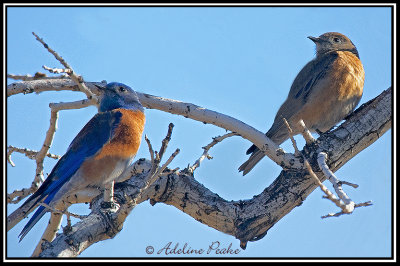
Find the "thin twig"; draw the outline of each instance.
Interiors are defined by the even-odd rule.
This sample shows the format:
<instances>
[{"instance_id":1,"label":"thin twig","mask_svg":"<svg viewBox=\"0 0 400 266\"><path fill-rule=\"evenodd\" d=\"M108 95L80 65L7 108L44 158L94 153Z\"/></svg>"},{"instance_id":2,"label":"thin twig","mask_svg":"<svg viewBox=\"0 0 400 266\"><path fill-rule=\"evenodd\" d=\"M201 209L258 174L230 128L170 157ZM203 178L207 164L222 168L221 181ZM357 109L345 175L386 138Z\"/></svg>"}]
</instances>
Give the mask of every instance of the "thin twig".
<instances>
[{"instance_id":1,"label":"thin twig","mask_svg":"<svg viewBox=\"0 0 400 266\"><path fill-rule=\"evenodd\" d=\"M288 122L285 118L282 118L287 128L289 133L289 137L291 140L293 146L295 150L295 155L301 155L301 154L297 147L297 144L293 136L293 132Z\"/></svg>"},{"instance_id":2,"label":"thin twig","mask_svg":"<svg viewBox=\"0 0 400 266\"><path fill-rule=\"evenodd\" d=\"M359 185L351 183L347 181L342 181L344 180L338 182L342 183L341 184L350 186L354 188L358 188L359 186Z\"/></svg>"},{"instance_id":3,"label":"thin twig","mask_svg":"<svg viewBox=\"0 0 400 266\"><path fill-rule=\"evenodd\" d=\"M342 212L335 214L329 214L322 217L323 218L335 216L338 216L344 213L348 214L353 212L356 205L344 192L341 188L341 184L327 166L323 170L324 164L326 165L324 154L326 153L320 153L319 156L324 158L318 158L320 167L329 180L337 180L337 182L333 182L335 190L338 194L340 198L336 197L325 185L324 186L312 169L307 159L303 155L304 160L304 164L306 167L310 175L316 182L321 189L325 194L327 199L331 200L334 204L342 210ZM293 146L297 154L301 154L298 150L297 145L293 137L293 132L290 127L290 126L284 117L283 119L287 127L289 132L289 136L292 141ZM320 160L324 159L323 162Z\"/></svg>"},{"instance_id":4,"label":"thin twig","mask_svg":"<svg viewBox=\"0 0 400 266\"><path fill-rule=\"evenodd\" d=\"M347 205L349 205L348 209L354 209L355 204L348 196L343 190L341 184L351 184L352 187L358 187L358 185L347 182L344 183L340 181L339 180L329 168L330 167L326 164L327 154L323 152L318 153L317 161L318 163L320 168L329 181L331 182L339 198Z\"/></svg>"},{"instance_id":5,"label":"thin twig","mask_svg":"<svg viewBox=\"0 0 400 266\"><path fill-rule=\"evenodd\" d=\"M154 156L152 153L152 147L150 141L147 137L146 140L148 144L150 153L150 154L152 158L152 167L149 173L150 178L149 176L145 185L141 190L140 195L153 183L156 181L159 176L180 151L181 150L177 149L175 151L164 164L160 169L159 165L163 154L164 154L167 147L171 138L172 132L174 125L170 122L168 129L167 135L166 136L163 140L161 145L160 152L154 152L155 156L155 158L152 157ZM136 197L140 199L140 196Z\"/></svg>"},{"instance_id":6,"label":"thin twig","mask_svg":"<svg viewBox=\"0 0 400 266\"><path fill-rule=\"evenodd\" d=\"M43 202L38 205L40 205L44 207L49 210L49 211L53 213L64 214L71 217L71 216L79 219L83 219L87 217L86 215L80 215L69 212L66 210L59 210L54 208Z\"/></svg>"},{"instance_id":7,"label":"thin twig","mask_svg":"<svg viewBox=\"0 0 400 266\"><path fill-rule=\"evenodd\" d=\"M89 100L93 100L96 102L98 101L98 97L85 85L82 76L77 75L69 64L56 52L51 48L49 46L43 39L39 37L36 33L32 32L32 33L40 43L42 43L45 48L69 71L65 71L73 81L75 81L78 86L80 90L86 94Z\"/></svg>"},{"instance_id":8,"label":"thin twig","mask_svg":"<svg viewBox=\"0 0 400 266\"><path fill-rule=\"evenodd\" d=\"M34 150L32 150L25 148L20 148L9 145L7 148L7 160L10 164L10 165L14 167L15 165L11 158L12 153L15 152L21 153L28 157L30 159L35 160L39 152ZM61 156L49 153L47 153L46 156L50 158L56 159L60 159L61 157Z\"/></svg>"},{"instance_id":9,"label":"thin twig","mask_svg":"<svg viewBox=\"0 0 400 266\"><path fill-rule=\"evenodd\" d=\"M163 173L163 172L166 168L172 161L180 151L179 147L178 149L175 150L168 159L162 166L163 167L160 167L156 174L157 175L159 175ZM180 168L176 168L176 169L173 170L176 171ZM153 180L152 184L154 182Z\"/></svg>"},{"instance_id":10,"label":"thin twig","mask_svg":"<svg viewBox=\"0 0 400 266\"><path fill-rule=\"evenodd\" d=\"M326 196L325 198L329 199L331 201L345 213L351 213L354 209L354 205L348 204L346 204L338 198L324 185L322 183L316 175L312 169L307 159L305 159L304 163L310 175L317 183Z\"/></svg>"},{"instance_id":11,"label":"thin twig","mask_svg":"<svg viewBox=\"0 0 400 266\"><path fill-rule=\"evenodd\" d=\"M51 110L51 115L49 129L47 130L45 140L41 148L36 157L36 165L37 165L35 177L34 182L35 184L39 184L43 182L44 181L43 174L43 162L46 155L51 146L55 133L57 129L58 113L59 112Z\"/></svg>"},{"instance_id":12,"label":"thin twig","mask_svg":"<svg viewBox=\"0 0 400 266\"><path fill-rule=\"evenodd\" d=\"M335 213L330 213L321 217L321 218L325 219L323 218L338 217L344 214L349 214L351 213L347 213L342 211L341 212ZM354 208L363 207L365 207L373 205L372 202L373 201L367 201L367 202L355 204Z\"/></svg>"},{"instance_id":13,"label":"thin twig","mask_svg":"<svg viewBox=\"0 0 400 266\"><path fill-rule=\"evenodd\" d=\"M203 160L206 158L210 159L212 158L208 153L210 149L218 143L229 137L235 136L239 135L238 134L234 132L230 132L221 136L215 137L214 137L212 142L207 145L208 146L203 147L204 151L202 155L196 160L194 164L187 169L189 172L193 174L196 168L198 168Z\"/></svg>"},{"instance_id":14,"label":"thin twig","mask_svg":"<svg viewBox=\"0 0 400 266\"><path fill-rule=\"evenodd\" d=\"M160 177L163 176L165 176L171 174L171 173L178 174L178 172L180 168L178 167L175 168L169 171L162 171L164 172L160 173Z\"/></svg>"},{"instance_id":15,"label":"thin twig","mask_svg":"<svg viewBox=\"0 0 400 266\"><path fill-rule=\"evenodd\" d=\"M69 77L65 74L57 76L52 76L50 77L45 74L40 72L36 72L34 76L30 75L31 74L23 75L7 74L7 78L15 80L30 81L37 80L58 79L64 79Z\"/></svg>"},{"instance_id":16,"label":"thin twig","mask_svg":"<svg viewBox=\"0 0 400 266\"><path fill-rule=\"evenodd\" d=\"M172 133L174 125L173 123L170 123L168 127L168 131L166 137L163 139L161 149L160 147L159 155L161 161L165 152L166 148L168 145L171 138Z\"/></svg>"},{"instance_id":17,"label":"thin twig","mask_svg":"<svg viewBox=\"0 0 400 266\"><path fill-rule=\"evenodd\" d=\"M301 133L307 144L310 144L315 142L316 141L314 137L312 135L308 128L306 126L303 120L301 119L299 122L300 125L302 129Z\"/></svg>"},{"instance_id":18,"label":"thin twig","mask_svg":"<svg viewBox=\"0 0 400 266\"><path fill-rule=\"evenodd\" d=\"M123 212L129 213L132 208L137 205L137 200L142 197L142 194L161 176L163 172L166 168L172 161L180 151L179 149L176 149L162 166L163 167L159 167L160 162L162 156L158 156L162 153L164 153L167 147L171 138L173 128L174 124L170 123L168 129L167 135L163 140L161 145L160 152L154 152L150 140L145 135L145 139L148 145L151 159L151 168L147 175L146 179L145 184L139 191L136 197L133 199L132 204L127 204L122 206Z\"/></svg>"},{"instance_id":19,"label":"thin twig","mask_svg":"<svg viewBox=\"0 0 400 266\"><path fill-rule=\"evenodd\" d=\"M28 188L24 188L20 190L16 190L11 193L7 194L7 203L16 204L20 202L22 200L28 196L32 193L32 187Z\"/></svg>"},{"instance_id":20,"label":"thin twig","mask_svg":"<svg viewBox=\"0 0 400 266\"><path fill-rule=\"evenodd\" d=\"M63 110L80 109L85 108L89 106L93 105L93 103L91 100L87 99L82 99L84 100L80 100L71 102L50 103L49 106L52 110L59 111Z\"/></svg>"},{"instance_id":21,"label":"thin twig","mask_svg":"<svg viewBox=\"0 0 400 266\"><path fill-rule=\"evenodd\" d=\"M50 72L51 73L57 74L64 73L68 74L68 75L72 73L72 70L68 68L67 69L53 68L48 67L44 65L42 67L46 70Z\"/></svg>"},{"instance_id":22,"label":"thin twig","mask_svg":"<svg viewBox=\"0 0 400 266\"><path fill-rule=\"evenodd\" d=\"M147 143L149 150L151 161L151 165L155 164L154 163L154 151L152 147L151 143L146 134L145 135L144 137Z\"/></svg>"},{"instance_id":23,"label":"thin twig","mask_svg":"<svg viewBox=\"0 0 400 266\"><path fill-rule=\"evenodd\" d=\"M147 179L144 186L140 190L134 200L135 204L133 205L136 205L137 200L142 197L142 194L157 180L165 169L172 161L180 151L180 149L176 149L174 153L172 153L168 160L164 164L162 167L158 167L159 164L157 164L153 167L152 168L148 174L149 177L145 179Z\"/></svg>"},{"instance_id":24,"label":"thin twig","mask_svg":"<svg viewBox=\"0 0 400 266\"><path fill-rule=\"evenodd\" d=\"M11 193L7 194L7 203L10 203L15 204L19 202L31 194L36 191L42 181L37 178L35 178L30 188L24 188L19 190L15 190ZM15 164L11 159L11 154L14 152L18 152L23 154L29 158L36 161L40 160L40 159L39 155L40 151L36 151L25 148L18 148L10 145L7 149L7 160L14 168ZM44 156L55 159L59 159L62 157L61 156L53 154L47 152ZM40 168L37 168L37 172L42 173L40 172ZM42 162L42 167L41 169L43 169L43 159Z\"/></svg>"}]
</instances>

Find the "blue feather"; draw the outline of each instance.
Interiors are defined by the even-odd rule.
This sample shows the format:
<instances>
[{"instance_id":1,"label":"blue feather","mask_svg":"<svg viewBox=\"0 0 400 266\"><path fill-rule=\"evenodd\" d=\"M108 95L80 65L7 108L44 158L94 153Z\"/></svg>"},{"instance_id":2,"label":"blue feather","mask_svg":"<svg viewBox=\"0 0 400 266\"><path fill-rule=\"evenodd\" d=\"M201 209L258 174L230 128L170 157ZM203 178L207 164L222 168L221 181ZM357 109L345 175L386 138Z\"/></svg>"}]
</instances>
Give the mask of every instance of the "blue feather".
<instances>
[{"instance_id":1,"label":"blue feather","mask_svg":"<svg viewBox=\"0 0 400 266\"><path fill-rule=\"evenodd\" d=\"M96 114L85 126L78 134L71 143L65 155L59 160L46 180L41 186L22 206L26 205L29 203L34 202L27 212L37 207L38 203L45 198L44 202L49 205L56 194L66 182L68 182L77 171L85 160L90 157L95 155L112 137L120 121L122 114L117 111L110 111ZM42 205L38 209L20 233L20 242L25 236L47 211Z\"/></svg>"},{"instance_id":2,"label":"blue feather","mask_svg":"<svg viewBox=\"0 0 400 266\"><path fill-rule=\"evenodd\" d=\"M22 240L26 235L33 227L43 216L46 212L46 208L43 206L39 206L38 210L36 211L32 217L25 226L19 235L20 239L19 242L23 241ZM44 203L49 204L51 200L52 200L59 189L58 189L54 191L44 200Z\"/></svg>"}]
</instances>

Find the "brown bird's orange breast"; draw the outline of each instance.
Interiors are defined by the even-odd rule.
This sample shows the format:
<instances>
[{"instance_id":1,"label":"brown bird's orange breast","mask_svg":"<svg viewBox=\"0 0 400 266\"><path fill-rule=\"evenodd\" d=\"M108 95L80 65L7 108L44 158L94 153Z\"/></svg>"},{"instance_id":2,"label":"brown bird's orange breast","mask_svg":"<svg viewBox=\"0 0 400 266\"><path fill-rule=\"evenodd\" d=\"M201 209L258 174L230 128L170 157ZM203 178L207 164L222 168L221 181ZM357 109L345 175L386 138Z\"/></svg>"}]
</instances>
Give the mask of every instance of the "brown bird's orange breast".
<instances>
[{"instance_id":1,"label":"brown bird's orange breast","mask_svg":"<svg viewBox=\"0 0 400 266\"><path fill-rule=\"evenodd\" d=\"M346 100L349 96L354 97L361 97L363 92L363 88L365 75L362 63L357 56L350 52L346 51L338 51L339 57L340 59L335 61L332 67L333 69L337 69L338 71L333 72L332 80L341 83L335 88L339 88L338 95L338 100Z\"/></svg>"},{"instance_id":2,"label":"brown bird's orange breast","mask_svg":"<svg viewBox=\"0 0 400 266\"><path fill-rule=\"evenodd\" d=\"M347 51L337 51L338 56L331 66L327 76L318 82L312 92L308 100L289 120L294 126L301 118L311 130L317 129L324 132L332 127L339 122L350 113L352 112L359 101L363 93L364 77L365 76L363 67L358 57L352 53ZM300 127L295 129L299 131Z\"/></svg>"}]
</instances>

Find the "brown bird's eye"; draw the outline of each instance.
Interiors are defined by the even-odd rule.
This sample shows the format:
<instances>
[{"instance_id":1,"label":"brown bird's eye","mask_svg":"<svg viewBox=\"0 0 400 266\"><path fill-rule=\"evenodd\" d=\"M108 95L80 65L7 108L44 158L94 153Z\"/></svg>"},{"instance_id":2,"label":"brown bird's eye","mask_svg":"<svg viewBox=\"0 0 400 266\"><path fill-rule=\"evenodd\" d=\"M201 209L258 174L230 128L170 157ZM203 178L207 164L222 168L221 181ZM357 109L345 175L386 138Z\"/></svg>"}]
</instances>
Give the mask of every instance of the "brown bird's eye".
<instances>
[{"instance_id":1,"label":"brown bird's eye","mask_svg":"<svg viewBox=\"0 0 400 266\"><path fill-rule=\"evenodd\" d=\"M335 40L333 41L337 43L341 42L340 38L336 37L332 40Z\"/></svg>"},{"instance_id":2,"label":"brown bird's eye","mask_svg":"<svg viewBox=\"0 0 400 266\"><path fill-rule=\"evenodd\" d=\"M127 90L125 88L121 86L122 87L119 87L120 92L123 92Z\"/></svg>"}]
</instances>

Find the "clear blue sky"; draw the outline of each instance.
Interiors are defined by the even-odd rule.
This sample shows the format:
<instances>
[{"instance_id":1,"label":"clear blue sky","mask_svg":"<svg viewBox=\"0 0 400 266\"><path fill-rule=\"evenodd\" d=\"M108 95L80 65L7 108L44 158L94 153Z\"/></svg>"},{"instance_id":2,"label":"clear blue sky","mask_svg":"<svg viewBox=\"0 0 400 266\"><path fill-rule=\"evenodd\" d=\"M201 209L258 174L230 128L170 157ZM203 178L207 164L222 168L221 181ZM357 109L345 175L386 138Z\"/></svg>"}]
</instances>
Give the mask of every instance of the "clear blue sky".
<instances>
[{"instance_id":1,"label":"clear blue sky","mask_svg":"<svg viewBox=\"0 0 400 266\"><path fill-rule=\"evenodd\" d=\"M376 7L184 7L173 8L159 7L91 7L87 8L55 7L14 8L7 8L7 72L14 74L33 74L38 71L44 72L41 66L62 67L35 39L31 32L35 32L64 57L76 71L88 81L116 81L125 83L138 91L192 103L235 117L262 131L268 130L280 105L285 99L293 79L302 67L315 56L315 45L305 37L336 31L347 35L357 47L366 72L362 104L378 95L391 85L392 32L390 8ZM358 209L351 215L345 215L338 218L320 219L322 215L339 211L332 203L322 198L322 193L318 188L298 207L276 224L262 240L248 243L247 248L234 257L387 257L391 255L392 218L391 129L375 143L355 157L337 172L337 177L361 185L356 189L345 187L348 194L356 202L373 201L373 206ZM222 247L240 248L238 240L200 223L171 206L160 204L152 206L147 201L134 209L126 221L123 229L115 238L92 245L80 257L157 257L144 251L150 245L159 250L169 242L182 246L186 243L194 249L206 248L214 241L219 241ZM211 150L212 160L203 162L194 177L211 190L227 200L247 199L262 192L280 172L281 168L265 157L246 178L237 172L238 166L247 159L245 152L251 143L239 137L233 137L219 144ZM39 150L43 143L50 116L49 103L84 99L84 94L76 92L49 92L40 94L16 95L7 99L7 144ZM180 147L181 152L170 166L183 168L192 163L202 154L202 148L214 137L226 133L223 129L156 110L146 110L147 120L145 132L158 149L170 122L176 124L167 154ZM75 135L96 112L95 106L81 110L62 111L51 152L62 155ZM17 237L27 220L14 227L7 235L7 255L11 257L30 256L48 221L47 214L19 244ZM7 193L31 185L36 163L19 154L13 154L16 167L7 166ZM149 158L147 146L142 144L137 157ZM56 160L45 159L45 174L50 172ZM70 209L83 214L88 212L87 204ZM287 151L294 151L289 142L282 144ZM7 206L8 213L12 212L17 206Z\"/></svg>"}]
</instances>

